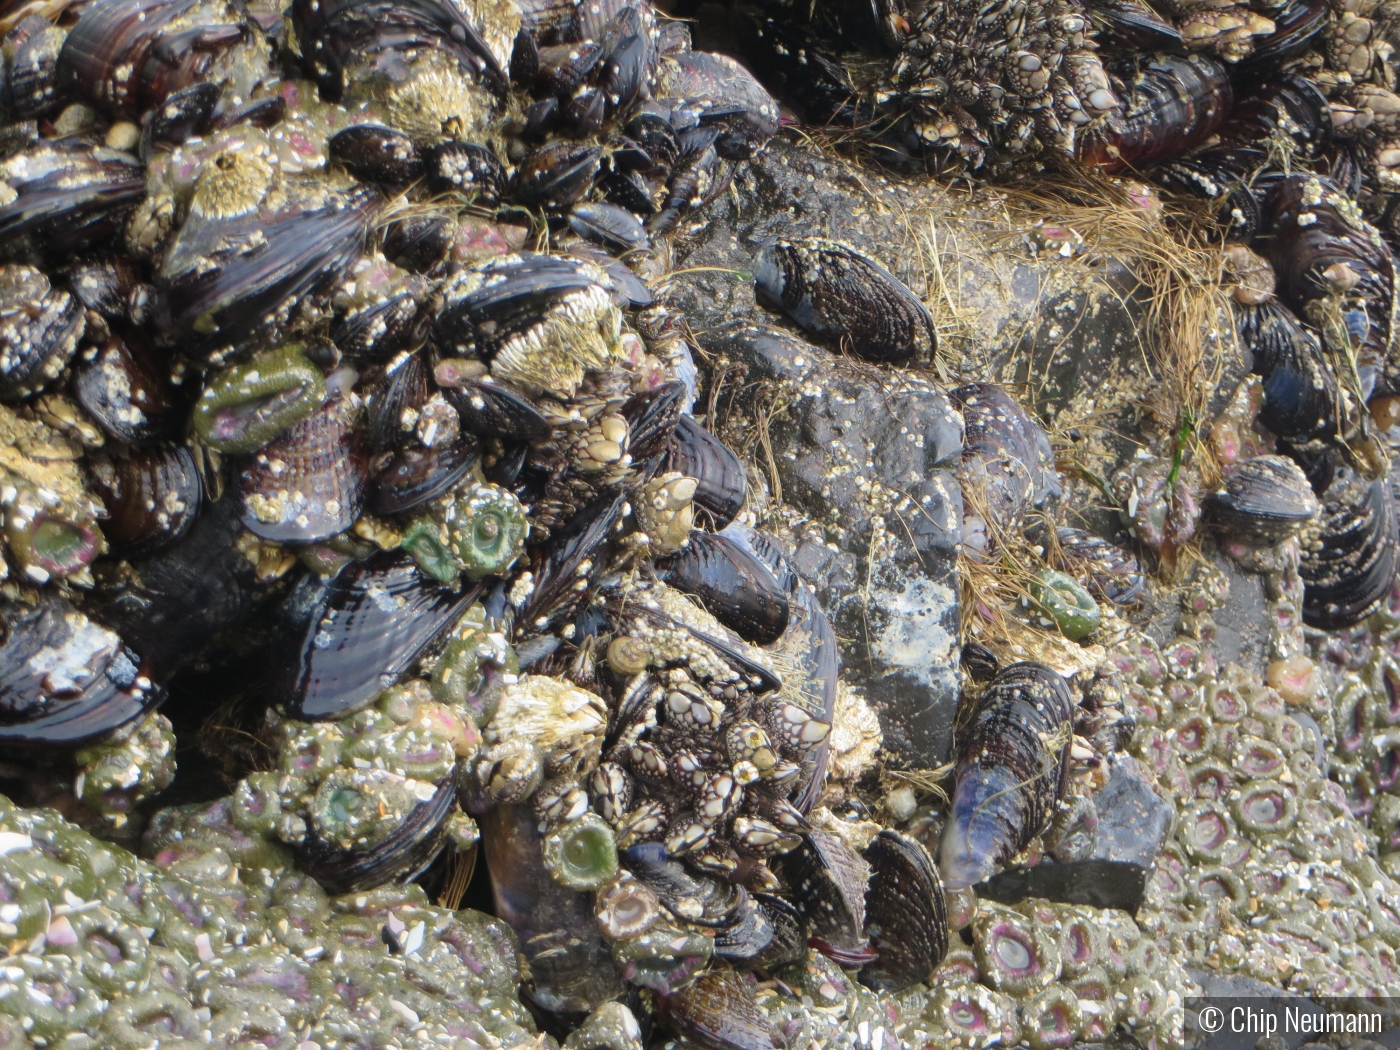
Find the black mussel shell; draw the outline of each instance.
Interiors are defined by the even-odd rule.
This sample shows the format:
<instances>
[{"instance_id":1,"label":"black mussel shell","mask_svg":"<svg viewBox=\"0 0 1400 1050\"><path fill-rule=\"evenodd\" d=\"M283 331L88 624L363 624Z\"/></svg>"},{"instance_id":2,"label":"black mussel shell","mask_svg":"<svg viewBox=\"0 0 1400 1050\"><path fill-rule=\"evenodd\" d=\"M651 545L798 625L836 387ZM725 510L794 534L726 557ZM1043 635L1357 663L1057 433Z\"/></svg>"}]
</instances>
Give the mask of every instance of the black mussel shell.
<instances>
[{"instance_id":1,"label":"black mussel shell","mask_svg":"<svg viewBox=\"0 0 1400 1050\"><path fill-rule=\"evenodd\" d=\"M698 117L700 123L721 130L714 144L719 155L727 159L740 160L752 157L776 132L779 125L779 106L747 69L729 56L702 52L688 52L670 57L662 63L656 95L660 98L682 100Z\"/></svg>"},{"instance_id":2,"label":"black mussel shell","mask_svg":"<svg viewBox=\"0 0 1400 1050\"><path fill-rule=\"evenodd\" d=\"M55 84L57 60L66 36L64 31L39 15L30 15L20 20L5 36L4 44L9 59L7 72L8 106L15 118L21 121L44 117L59 106L63 100L58 95Z\"/></svg>"},{"instance_id":3,"label":"black mussel shell","mask_svg":"<svg viewBox=\"0 0 1400 1050\"><path fill-rule=\"evenodd\" d=\"M292 26L322 91L330 98L339 98L344 86L342 77L345 64L374 53L381 64L392 67L411 59L413 52L428 48L450 53L493 91L504 92L509 86L506 75L472 23L456 5L446 0L296 0L289 10Z\"/></svg>"},{"instance_id":4,"label":"black mussel shell","mask_svg":"<svg viewBox=\"0 0 1400 1050\"><path fill-rule=\"evenodd\" d=\"M45 592L34 606L0 599L0 747L76 749L138 719L163 699L163 692L153 685L139 659L115 634L87 620L62 598Z\"/></svg>"},{"instance_id":5,"label":"black mussel shell","mask_svg":"<svg viewBox=\"0 0 1400 1050\"><path fill-rule=\"evenodd\" d=\"M611 293L613 301L620 309L631 310L641 309L651 304L655 299L646 284L626 262L614 258L597 245L582 240L569 245L566 251L570 257L592 263L604 269L612 283Z\"/></svg>"},{"instance_id":6,"label":"black mussel shell","mask_svg":"<svg viewBox=\"0 0 1400 1050\"><path fill-rule=\"evenodd\" d=\"M809 238L795 242L778 242L762 250L755 264L756 295L763 305L783 311L811 334L838 342L858 356L877 362L903 362L913 358L930 359L937 345L931 314L910 290L878 264L845 245L820 238Z\"/></svg>"},{"instance_id":7,"label":"black mussel shell","mask_svg":"<svg viewBox=\"0 0 1400 1050\"><path fill-rule=\"evenodd\" d=\"M414 273L426 273L442 263L451 251L457 234L457 225L450 215L440 212L416 213L393 221L385 226L381 247L386 258L395 265Z\"/></svg>"},{"instance_id":8,"label":"black mussel shell","mask_svg":"<svg viewBox=\"0 0 1400 1050\"><path fill-rule=\"evenodd\" d=\"M1229 72L1221 61L1200 53L1184 55L1164 51L1139 59L1136 73L1128 80L1126 96L1103 125L1080 137L1076 155L1082 162L1112 173L1132 169L1140 170L1165 157L1179 157L1217 132L1230 113L1234 99Z\"/></svg>"},{"instance_id":9,"label":"black mussel shell","mask_svg":"<svg viewBox=\"0 0 1400 1050\"><path fill-rule=\"evenodd\" d=\"M425 340L432 316L421 308L411 292L405 288L378 302L335 318L330 329L330 337L337 350L354 363L374 363L387 361L400 351L421 345Z\"/></svg>"},{"instance_id":10,"label":"black mussel shell","mask_svg":"<svg viewBox=\"0 0 1400 1050\"><path fill-rule=\"evenodd\" d=\"M1147 52L1178 49L1181 45L1181 35L1172 23L1166 20L1149 5L1139 0L1095 0L1086 5L1086 10L1101 39L1107 39L1132 50Z\"/></svg>"},{"instance_id":11,"label":"black mussel shell","mask_svg":"<svg viewBox=\"0 0 1400 1050\"><path fill-rule=\"evenodd\" d=\"M789 616L788 595L764 565L725 537L694 529L686 546L676 553L656 560L656 570L659 578L681 591L696 596L704 607L722 623L747 641L760 645L769 645L778 640L786 629Z\"/></svg>"},{"instance_id":12,"label":"black mussel shell","mask_svg":"<svg viewBox=\"0 0 1400 1050\"><path fill-rule=\"evenodd\" d=\"M336 719L366 706L410 669L416 659L456 622L477 595L476 588L458 593L422 575L409 554L396 549L380 551L361 562L353 562L328 582L306 577L288 601L289 630L275 669L273 695L291 717L310 720Z\"/></svg>"},{"instance_id":13,"label":"black mussel shell","mask_svg":"<svg viewBox=\"0 0 1400 1050\"><path fill-rule=\"evenodd\" d=\"M84 306L110 320L127 319L131 297L140 284L140 277L134 264L123 256L115 259L75 265L68 270L68 289Z\"/></svg>"},{"instance_id":14,"label":"black mussel shell","mask_svg":"<svg viewBox=\"0 0 1400 1050\"><path fill-rule=\"evenodd\" d=\"M165 356L134 335L130 341L114 336L109 338L92 359L81 364L76 371L73 388L77 400L93 419L112 436L127 442L142 443L177 436L188 401L179 395L173 386Z\"/></svg>"},{"instance_id":15,"label":"black mussel shell","mask_svg":"<svg viewBox=\"0 0 1400 1050\"><path fill-rule=\"evenodd\" d=\"M460 141L448 141L431 147L425 152L424 165L428 188L435 193L455 192L474 196L475 203L485 207L494 208L501 202L507 183L506 171L496 154L488 146Z\"/></svg>"},{"instance_id":16,"label":"black mussel shell","mask_svg":"<svg viewBox=\"0 0 1400 1050\"><path fill-rule=\"evenodd\" d=\"M1057 530L1057 538L1061 553L1069 563L1086 571L1088 587L1101 597L1116 604L1130 604L1139 600L1146 589L1146 577L1135 554L1107 540L1078 529L1060 526Z\"/></svg>"},{"instance_id":17,"label":"black mussel shell","mask_svg":"<svg viewBox=\"0 0 1400 1050\"><path fill-rule=\"evenodd\" d=\"M259 585L255 568L236 541L243 533L239 503L232 493L202 508L189 532L181 539L150 556L132 561L130 568L100 560L93 566L99 582L94 593L103 617L151 664L153 677L163 680L173 668L199 654L212 636L240 621L252 611L265 589Z\"/></svg>"},{"instance_id":18,"label":"black mussel shell","mask_svg":"<svg viewBox=\"0 0 1400 1050\"><path fill-rule=\"evenodd\" d=\"M617 205L597 202L580 202L571 209L569 216L569 225L577 235L598 244L611 251L618 253L649 247L650 239L645 228L633 213Z\"/></svg>"},{"instance_id":19,"label":"black mussel shell","mask_svg":"<svg viewBox=\"0 0 1400 1050\"><path fill-rule=\"evenodd\" d=\"M1392 304L1395 291L1393 255L1374 230L1354 216L1354 205L1330 179L1310 175L1291 175L1278 181L1267 196L1266 221L1270 235L1263 240L1277 279L1278 298L1302 317L1308 317L1310 309L1317 302L1336 297L1341 322L1355 350L1362 391L1366 396L1400 393L1400 372L1390 352L1391 307L1378 308L1376 304ZM1350 273L1350 287L1339 295L1328 277L1340 266Z\"/></svg>"},{"instance_id":20,"label":"black mussel shell","mask_svg":"<svg viewBox=\"0 0 1400 1050\"><path fill-rule=\"evenodd\" d=\"M660 1018L675 1034L704 1050L771 1050L776 1044L766 1015L757 1002L747 977L731 970L713 969L702 974L686 987L669 995L659 997Z\"/></svg>"},{"instance_id":21,"label":"black mussel shell","mask_svg":"<svg viewBox=\"0 0 1400 1050\"><path fill-rule=\"evenodd\" d=\"M738 920L749 897L744 889L714 877L692 871L679 861L668 856L661 843L649 842L628 847L620 853L620 860L632 874L654 892L662 906L678 918L696 925L718 929L731 928Z\"/></svg>"},{"instance_id":22,"label":"black mussel shell","mask_svg":"<svg viewBox=\"0 0 1400 1050\"><path fill-rule=\"evenodd\" d=\"M1265 75L1269 70L1278 68L1288 59L1305 51L1309 44L1328 23L1330 9L1325 0L1291 0L1279 10L1269 12L1276 29L1270 35L1253 38L1253 50L1235 66L1238 74L1248 77Z\"/></svg>"},{"instance_id":23,"label":"black mussel shell","mask_svg":"<svg viewBox=\"0 0 1400 1050\"><path fill-rule=\"evenodd\" d=\"M1303 532L1300 571L1304 584L1303 615L1305 624L1325 631L1354 625L1371 612L1393 585L1397 567L1396 550L1400 545L1393 493L1386 478L1371 480L1346 467L1337 467L1335 476L1323 497L1320 521Z\"/></svg>"},{"instance_id":24,"label":"black mussel shell","mask_svg":"<svg viewBox=\"0 0 1400 1050\"><path fill-rule=\"evenodd\" d=\"M240 485L245 527L256 536L280 542L311 542L333 536L351 527L362 511L369 466L369 452L362 429L357 425L356 412L345 398L334 398L256 452L241 472Z\"/></svg>"},{"instance_id":25,"label":"black mussel shell","mask_svg":"<svg viewBox=\"0 0 1400 1050\"><path fill-rule=\"evenodd\" d=\"M266 129L276 126L286 117L288 106L286 101L281 95L256 99L234 107L214 117L210 124L210 131L218 131L234 127L246 123L254 127Z\"/></svg>"},{"instance_id":26,"label":"black mussel shell","mask_svg":"<svg viewBox=\"0 0 1400 1050\"><path fill-rule=\"evenodd\" d=\"M248 21L220 24L206 21L219 7L200 7L197 0L109 0L85 7L76 25L70 30L58 60L57 85L66 98L82 98L114 118L136 119L171 95L205 80L210 63L217 55L249 39L253 31ZM194 10L195 26L187 24Z\"/></svg>"},{"instance_id":27,"label":"black mussel shell","mask_svg":"<svg viewBox=\"0 0 1400 1050\"><path fill-rule=\"evenodd\" d=\"M663 469L695 478L698 483L694 498L695 505L712 516L714 528L723 528L731 522L743 507L747 493L747 476L743 465L737 455L688 415L682 415L674 428L667 461Z\"/></svg>"},{"instance_id":28,"label":"black mussel shell","mask_svg":"<svg viewBox=\"0 0 1400 1050\"><path fill-rule=\"evenodd\" d=\"M75 137L34 142L22 152L0 163L0 176L16 194L14 200L0 208L0 257L19 260L51 261L63 265L121 231L127 219L146 193L145 169L135 156Z\"/></svg>"},{"instance_id":29,"label":"black mussel shell","mask_svg":"<svg viewBox=\"0 0 1400 1050\"><path fill-rule=\"evenodd\" d=\"M181 539L193 525L202 502L202 483L199 468L192 453L182 446L91 453L88 459L88 471L94 493L101 499L108 513L101 526L114 554L125 557L148 555Z\"/></svg>"},{"instance_id":30,"label":"black mussel shell","mask_svg":"<svg viewBox=\"0 0 1400 1050\"><path fill-rule=\"evenodd\" d=\"M221 94L219 85L205 81L174 93L159 106L149 111L144 118L140 146L140 157L148 162L156 146L175 146L208 128Z\"/></svg>"},{"instance_id":31,"label":"black mussel shell","mask_svg":"<svg viewBox=\"0 0 1400 1050\"><path fill-rule=\"evenodd\" d=\"M562 257L539 254L527 254L494 261L483 268L491 278L467 294L455 297L451 280L443 293L446 299L435 322L435 339L440 347L475 352L489 359L508 338L533 326L542 312L572 293L598 284L581 263Z\"/></svg>"},{"instance_id":32,"label":"black mussel shell","mask_svg":"<svg viewBox=\"0 0 1400 1050\"><path fill-rule=\"evenodd\" d=\"M218 257L217 246L259 232L258 247L219 258L213 267L197 243L182 245L184 229L168 252L157 281L158 295L156 323L163 336L198 354L210 354L244 342L281 308L338 276L361 254L371 217L381 201L377 193L363 186L342 194L330 194L322 207L290 209L269 219L257 211L204 228L215 243L208 250Z\"/></svg>"},{"instance_id":33,"label":"black mussel shell","mask_svg":"<svg viewBox=\"0 0 1400 1050\"><path fill-rule=\"evenodd\" d=\"M439 786L431 798L416 805L403 823L390 837L367 853L358 853L331 846L309 833L306 842L296 850L299 867L314 878L331 894L359 893L393 881L408 882L422 872L446 845L445 828L457 805L455 777L449 776Z\"/></svg>"},{"instance_id":34,"label":"black mussel shell","mask_svg":"<svg viewBox=\"0 0 1400 1050\"><path fill-rule=\"evenodd\" d=\"M1316 336L1302 326L1291 311L1277 302L1271 301L1260 305L1237 307L1237 326L1241 339L1252 355L1254 372L1263 378L1264 403L1259 412L1259 421L1271 431L1288 441L1301 442L1329 439L1338 433L1338 422L1342 413L1341 394L1335 374L1324 358Z\"/></svg>"},{"instance_id":35,"label":"black mussel shell","mask_svg":"<svg viewBox=\"0 0 1400 1050\"><path fill-rule=\"evenodd\" d=\"M627 512L626 495L605 493L577 513L552 535L547 545L533 552L531 562L535 585L521 608L517 621L523 631L533 634L541 633L569 619L583 605L610 562L611 547Z\"/></svg>"},{"instance_id":36,"label":"black mussel shell","mask_svg":"<svg viewBox=\"0 0 1400 1050\"><path fill-rule=\"evenodd\" d=\"M788 884L799 908L807 920L810 936L823 953L844 965L860 965L871 961L871 950L865 936L866 912L866 889L869 876L869 864L839 837L816 828L809 831L798 848L775 859L775 868Z\"/></svg>"},{"instance_id":37,"label":"black mussel shell","mask_svg":"<svg viewBox=\"0 0 1400 1050\"><path fill-rule=\"evenodd\" d=\"M1239 464L1226 471L1224 488L1208 496L1205 503L1212 516L1228 531L1253 544L1268 545L1288 539L1318 514L1320 505L1302 469L1288 457L1267 454Z\"/></svg>"},{"instance_id":38,"label":"black mussel shell","mask_svg":"<svg viewBox=\"0 0 1400 1050\"><path fill-rule=\"evenodd\" d=\"M620 411L629 424L629 450L635 462L648 461L665 454L670 444L674 430L682 414L688 393L685 384L679 381L673 381L634 395L623 406Z\"/></svg>"},{"instance_id":39,"label":"black mussel shell","mask_svg":"<svg viewBox=\"0 0 1400 1050\"><path fill-rule=\"evenodd\" d=\"M1074 705L1066 681L1049 667L1031 662L1019 662L1002 668L981 693L959 712L955 737L957 762L953 805L943 835L939 867L945 883L960 889L984 880L1043 831L1068 784Z\"/></svg>"},{"instance_id":40,"label":"black mussel shell","mask_svg":"<svg viewBox=\"0 0 1400 1050\"><path fill-rule=\"evenodd\" d=\"M79 301L69 293L52 288L47 278L39 270L23 265L2 265L0 269L0 400L14 401L36 392L59 378L86 331L85 313Z\"/></svg>"},{"instance_id":41,"label":"black mussel shell","mask_svg":"<svg viewBox=\"0 0 1400 1050\"><path fill-rule=\"evenodd\" d=\"M480 456L479 443L470 435L463 435L454 443L438 448L409 447L398 450L374 478L368 503L372 513L396 515L411 512L447 493L465 478Z\"/></svg>"},{"instance_id":42,"label":"black mussel shell","mask_svg":"<svg viewBox=\"0 0 1400 1050\"><path fill-rule=\"evenodd\" d=\"M536 66L532 77L537 93L549 93L562 100L570 98L582 87L604 55L603 44L590 40L582 40L577 43L545 45L533 52ZM529 58L522 54L523 62L512 61L512 73L518 75L528 68Z\"/></svg>"},{"instance_id":43,"label":"black mussel shell","mask_svg":"<svg viewBox=\"0 0 1400 1050\"><path fill-rule=\"evenodd\" d=\"M715 954L745 969L772 969L805 959L807 949L807 935L805 923L799 910L784 898L760 892L744 902L734 924L718 931L715 938Z\"/></svg>"},{"instance_id":44,"label":"black mussel shell","mask_svg":"<svg viewBox=\"0 0 1400 1050\"><path fill-rule=\"evenodd\" d=\"M982 682L991 680L998 670L999 662L993 652L986 646L976 642L968 642L963 645L960 654L960 664L975 681Z\"/></svg>"},{"instance_id":45,"label":"black mussel shell","mask_svg":"<svg viewBox=\"0 0 1400 1050\"><path fill-rule=\"evenodd\" d=\"M446 393L449 400L457 410L462 430L481 436L526 441L547 437L553 431L549 421L530 400L510 387L486 377L480 380L464 382L460 387L447 388Z\"/></svg>"},{"instance_id":46,"label":"black mussel shell","mask_svg":"<svg viewBox=\"0 0 1400 1050\"><path fill-rule=\"evenodd\" d=\"M653 37L649 27L644 26L638 8L626 5L610 20L602 36L605 52L597 84L598 93L606 100L607 114L628 113L645 92L654 69Z\"/></svg>"},{"instance_id":47,"label":"black mussel shell","mask_svg":"<svg viewBox=\"0 0 1400 1050\"><path fill-rule=\"evenodd\" d=\"M423 160L412 138L402 131L376 124L362 124L345 128L331 137L328 143L329 158L345 167L356 179L399 186L422 177L425 170Z\"/></svg>"},{"instance_id":48,"label":"black mussel shell","mask_svg":"<svg viewBox=\"0 0 1400 1050\"><path fill-rule=\"evenodd\" d=\"M430 397L428 367L424 364L421 354L415 353L407 356L396 362L385 374L369 399L367 406L367 427L371 450L376 453L416 441L413 430L403 425L405 411L417 411Z\"/></svg>"},{"instance_id":49,"label":"black mussel shell","mask_svg":"<svg viewBox=\"0 0 1400 1050\"><path fill-rule=\"evenodd\" d=\"M512 178L509 187L509 194L515 202L525 206L565 208L585 196L599 170L601 149L570 142L558 142L540 148L525 158Z\"/></svg>"},{"instance_id":50,"label":"black mussel shell","mask_svg":"<svg viewBox=\"0 0 1400 1050\"><path fill-rule=\"evenodd\" d=\"M872 872L866 894L867 929L872 948L880 954L878 960L862 969L859 976L861 983L880 991L895 993L926 980L941 963L948 948L948 922L941 881L931 857L919 841L890 829L883 829L864 852Z\"/></svg>"},{"instance_id":51,"label":"black mussel shell","mask_svg":"<svg viewBox=\"0 0 1400 1050\"><path fill-rule=\"evenodd\" d=\"M995 524L1007 530L1017 526L1032 507L1041 507L1047 500L1058 498L1061 492L1049 440L1044 431L1006 391L991 383L970 383L953 390L949 396L964 414L965 438L961 471L964 479L980 482L987 512Z\"/></svg>"}]
</instances>

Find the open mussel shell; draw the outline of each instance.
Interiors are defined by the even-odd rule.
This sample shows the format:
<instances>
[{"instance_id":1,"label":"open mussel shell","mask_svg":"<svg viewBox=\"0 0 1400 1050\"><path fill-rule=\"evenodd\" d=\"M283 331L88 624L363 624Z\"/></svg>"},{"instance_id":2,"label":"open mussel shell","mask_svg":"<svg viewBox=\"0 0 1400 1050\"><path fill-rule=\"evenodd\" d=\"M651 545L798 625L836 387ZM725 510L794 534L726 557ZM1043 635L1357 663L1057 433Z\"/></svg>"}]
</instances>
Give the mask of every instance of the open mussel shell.
<instances>
[{"instance_id":1,"label":"open mussel shell","mask_svg":"<svg viewBox=\"0 0 1400 1050\"><path fill-rule=\"evenodd\" d=\"M1000 670L966 712L960 712L956 741L957 760L953 803L940 848L939 868L946 888L960 889L982 882L1043 831L1067 786L1074 706L1066 681L1049 667L1031 662L1018 662Z\"/></svg>"},{"instance_id":2,"label":"open mussel shell","mask_svg":"<svg viewBox=\"0 0 1400 1050\"><path fill-rule=\"evenodd\" d=\"M1295 534L1319 513L1320 505L1302 469L1288 457L1275 455L1258 456L1226 471L1224 488L1206 497L1205 505L1211 514L1226 530L1250 543L1264 545L1280 542Z\"/></svg>"},{"instance_id":3,"label":"open mussel shell","mask_svg":"<svg viewBox=\"0 0 1400 1050\"><path fill-rule=\"evenodd\" d=\"M872 871L866 894L867 934L879 958L860 971L860 982L879 991L895 993L927 979L940 964L948 948L948 921L941 881L933 861L921 842L891 829L883 829L863 853Z\"/></svg>"},{"instance_id":4,"label":"open mussel shell","mask_svg":"<svg viewBox=\"0 0 1400 1050\"><path fill-rule=\"evenodd\" d=\"M868 361L901 363L913 358L930 359L937 345L931 314L911 290L878 264L848 246L818 237L794 242L779 241L763 249L755 264L756 298L764 305L784 312L809 333L835 342Z\"/></svg>"},{"instance_id":5,"label":"open mussel shell","mask_svg":"<svg viewBox=\"0 0 1400 1050\"><path fill-rule=\"evenodd\" d=\"M390 837L363 853L331 846L315 836L314 830L309 832L305 843L295 850L299 867L314 878L331 894L362 892L393 881L409 882L433 861L446 843L444 833L448 820L457 807L456 778L450 776L439 785L433 795L413 808L403 823Z\"/></svg>"},{"instance_id":6,"label":"open mussel shell","mask_svg":"<svg viewBox=\"0 0 1400 1050\"><path fill-rule=\"evenodd\" d=\"M730 524L742 509L747 495L747 476L742 462L737 455L688 415L681 415L674 429L664 469L697 479L694 501L696 507L708 513L716 530Z\"/></svg>"},{"instance_id":7,"label":"open mussel shell","mask_svg":"<svg viewBox=\"0 0 1400 1050\"><path fill-rule=\"evenodd\" d=\"M328 582L305 578L288 600L288 627L274 671L273 696L293 718L315 720L336 719L364 707L410 669L416 659L459 619L478 592L473 589L458 593L424 576L407 552L387 549L346 567Z\"/></svg>"},{"instance_id":8,"label":"open mussel shell","mask_svg":"<svg viewBox=\"0 0 1400 1050\"><path fill-rule=\"evenodd\" d=\"M125 557L144 556L174 543L186 535L194 523L202 501L202 480L194 455L185 447L161 447L146 449L113 450L89 455L88 471L93 490L106 507L107 515L101 526L114 554Z\"/></svg>"},{"instance_id":9,"label":"open mussel shell","mask_svg":"<svg viewBox=\"0 0 1400 1050\"><path fill-rule=\"evenodd\" d=\"M788 596L771 572L754 557L726 538L694 529L687 543L679 552L656 561L657 576L672 586L699 599L702 605L724 625L754 644L767 645L777 641L786 629L789 616Z\"/></svg>"},{"instance_id":10,"label":"open mussel shell","mask_svg":"<svg viewBox=\"0 0 1400 1050\"><path fill-rule=\"evenodd\" d=\"M0 599L0 748L75 748L91 743L138 719L163 699L163 691L152 684L138 658L115 633L94 623L59 596L45 592L34 606Z\"/></svg>"},{"instance_id":11,"label":"open mussel shell","mask_svg":"<svg viewBox=\"0 0 1400 1050\"><path fill-rule=\"evenodd\" d=\"M363 432L347 399L335 398L299 422L285 434L261 448L241 472L240 487L245 527L256 536L280 542L309 542L328 538L348 529L357 519L362 509L369 464L369 453Z\"/></svg>"},{"instance_id":12,"label":"open mussel shell","mask_svg":"<svg viewBox=\"0 0 1400 1050\"><path fill-rule=\"evenodd\" d=\"M1322 500L1322 512L1316 524L1303 531L1300 573L1304 582L1303 617L1306 624L1326 631L1354 625L1371 612L1390 589L1395 578L1400 541L1393 496L1387 479L1369 479L1346 467L1339 467Z\"/></svg>"},{"instance_id":13,"label":"open mussel shell","mask_svg":"<svg viewBox=\"0 0 1400 1050\"><path fill-rule=\"evenodd\" d=\"M808 925L811 943L840 965L856 967L872 961L873 953L865 936L866 910L866 892L871 867L864 858L834 834L815 828L807 832L800 847L775 859L774 868L788 884Z\"/></svg>"},{"instance_id":14,"label":"open mussel shell","mask_svg":"<svg viewBox=\"0 0 1400 1050\"><path fill-rule=\"evenodd\" d=\"M660 1019L677 1035L704 1050L771 1050L776 1044L766 1015L758 1003L747 977L728 969L712 969L702 974L684 989L659 997Z\"/></svg>"}]
</instances>

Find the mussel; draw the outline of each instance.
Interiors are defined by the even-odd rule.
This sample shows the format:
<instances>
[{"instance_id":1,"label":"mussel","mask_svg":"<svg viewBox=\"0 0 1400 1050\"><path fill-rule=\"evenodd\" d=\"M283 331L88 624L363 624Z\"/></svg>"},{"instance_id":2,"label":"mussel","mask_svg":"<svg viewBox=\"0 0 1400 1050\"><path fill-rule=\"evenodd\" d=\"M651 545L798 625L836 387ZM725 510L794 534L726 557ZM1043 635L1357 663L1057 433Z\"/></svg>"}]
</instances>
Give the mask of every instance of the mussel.
<instances>
[{"instance_id":1,"label":"mussel","mask_svg":"<svg viewBox=\"0 0 1400 1050\"><path fill-rule=\"evenodd\" d=\"M1343 465L1322 497L1322 511L1315 524L1303 532L1300 572L1304 582L1303 611L1304 623L1328 631L1353 625L1370 613L1393 585L1397 566L1396 552L1400 544L1394 498L1387 478L1371 479Z\"/></svg>"},{"instance_id":2,"label":"mussel","mask_svg":"<svg viewBox=\"0 0 1400 1050\"><path fill-rule=\"evenodd\" d=\"M765 646L776 641L788 625L788 598L770 571L756 559L724 537L695 530L686 545L678 552L657 561L658 576L679 590L695 595L723 623L751 642Z\"/></svg>"},{"instance_id":3,"label":"mussel","mask_svg":"<svg viewBox=\"0 0 1400 1050\"><path fill-rule=\"evenodd\" d=\"M808 238L795 242L781 241L764 248L755 264L756 296L763 305L785 312L808 332L832 341L860 357L879 362L902 363L914 358L930 360L937 346L932 316L911 290L872 259L846 245L821 238Z\"/></svg>"},{"instance_id":4,"label":"mussel","mask_svg":"<svg viewBox=\"0 0 1400 1050\"><path fill-rule=\"evenodd\" d=\"M983 881L1043 831L1067 786L1074 706L1066 680L1046 666L1031 662L1018 662L1002 669L960 716L956 736L957 763L952 807L942 840L939 865L945 887L958 890Z\"/></svg>"},{"instance_id":5,"label":"mussel","mask_svg":"<svg viewBox=\"0 0 1400 1050\"><path fill-rule=\"evenodd\" d=\"M1255 545L1266 545L1280 542L1294 535L1319 513L1320 505L1302 469L1288 457L1276 455L1267 455L1253 458L1226 471L1224 488L1206 498L1205 505L1221 525L1233 534Z\"/></svg>"},{"instance_id":6,"label":"mussel","mask_svg":"<svg viewBox=\"0 0 1400 1050\"><path fill-rule=\"evenodd\" d=\"M459 619L476 595L474 588L459 594L423 576L409 554L400 550L384 550L361 562L353 562L327 583L307 576L288 600L288 626L274 670L273 696L292 717L312 720L337 718L365 706L408 671L416 659Z\"/></svg>"},{"instance_id":7,"label":"mussel","mask_svg":"<svg viewBox=\"0 0 1400 1050\"><path fill-rule=\"evenodd\" d=\"M34 606L5 600L0 606L0 748L75 748L93 742L138 719L163 699L165 693L150 680L147 668L114 632L93 622L56 594L44 594Z\"/></svg>"}]
</instances>

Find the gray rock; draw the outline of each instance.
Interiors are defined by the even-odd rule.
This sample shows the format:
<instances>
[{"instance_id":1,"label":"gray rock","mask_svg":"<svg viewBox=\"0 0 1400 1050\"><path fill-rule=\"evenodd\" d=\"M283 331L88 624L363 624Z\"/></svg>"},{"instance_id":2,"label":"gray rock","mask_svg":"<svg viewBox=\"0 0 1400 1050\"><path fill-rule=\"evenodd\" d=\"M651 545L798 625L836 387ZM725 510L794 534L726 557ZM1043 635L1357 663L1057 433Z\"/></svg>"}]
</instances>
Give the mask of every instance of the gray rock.
<instances>
[{"instance_id":1,"label":"gray rock","mask_svg":"<svg viewBox=\"0 0 1400 1050\"><path fill-rule=\"evenodd\" d=\"M961 491L953 473L962 449L962 420L943 391L917 373L883 371L846 361L779 328L740 322L720 327L699 337L703 348L717 357L728 381L745 390L766 389L772 402L787 406L763 422L783 503L804 517L796 526L794 566L813 586L840 638L847 680L862 689L881 717L887 751L900 765L927 769L947 760L958 691L958 588L956 572L962 512Z\"/></svg>"},{"instance_id":2,"label":"gray rock","mask_svg":"<svg viewBox=\"0 0 1400 1050\"><path fill-rule=\"evenodd\" d=\"M1009 904L1028 897L1126 910L1134 914L1142 902L1144 891L1175 820L1174 807L1158 794L1137 760L1125 755L1114 758L1109 782L1092 797L1098 818L1093 848L1084 859L1063 863L1047 860L1032 867L1005 870L977 887L978 895Z\"/></svg>"}]
</instances>

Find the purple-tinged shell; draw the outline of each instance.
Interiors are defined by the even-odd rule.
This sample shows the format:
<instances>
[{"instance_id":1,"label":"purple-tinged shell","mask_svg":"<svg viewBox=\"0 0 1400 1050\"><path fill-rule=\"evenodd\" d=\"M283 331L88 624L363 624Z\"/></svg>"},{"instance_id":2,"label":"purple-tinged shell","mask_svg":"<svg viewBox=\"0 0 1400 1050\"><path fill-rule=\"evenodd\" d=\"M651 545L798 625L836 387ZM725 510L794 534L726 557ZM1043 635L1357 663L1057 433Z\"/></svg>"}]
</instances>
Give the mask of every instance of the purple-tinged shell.
<instances>
[{"instance_id":1,"label":"purple-tinged shell","mask_svg":"<svg viewBox=\"0 0 1400 1050\"><path fill-rule=\"evenodd\" d=\"M1064 678L1037 662L1019 662L1002 669L959 719L954 799L941 844L939 866L946 889L962 889L986 880L1044 830L1067 785L1074 705Z\"/></svg>"}]
</instances>

